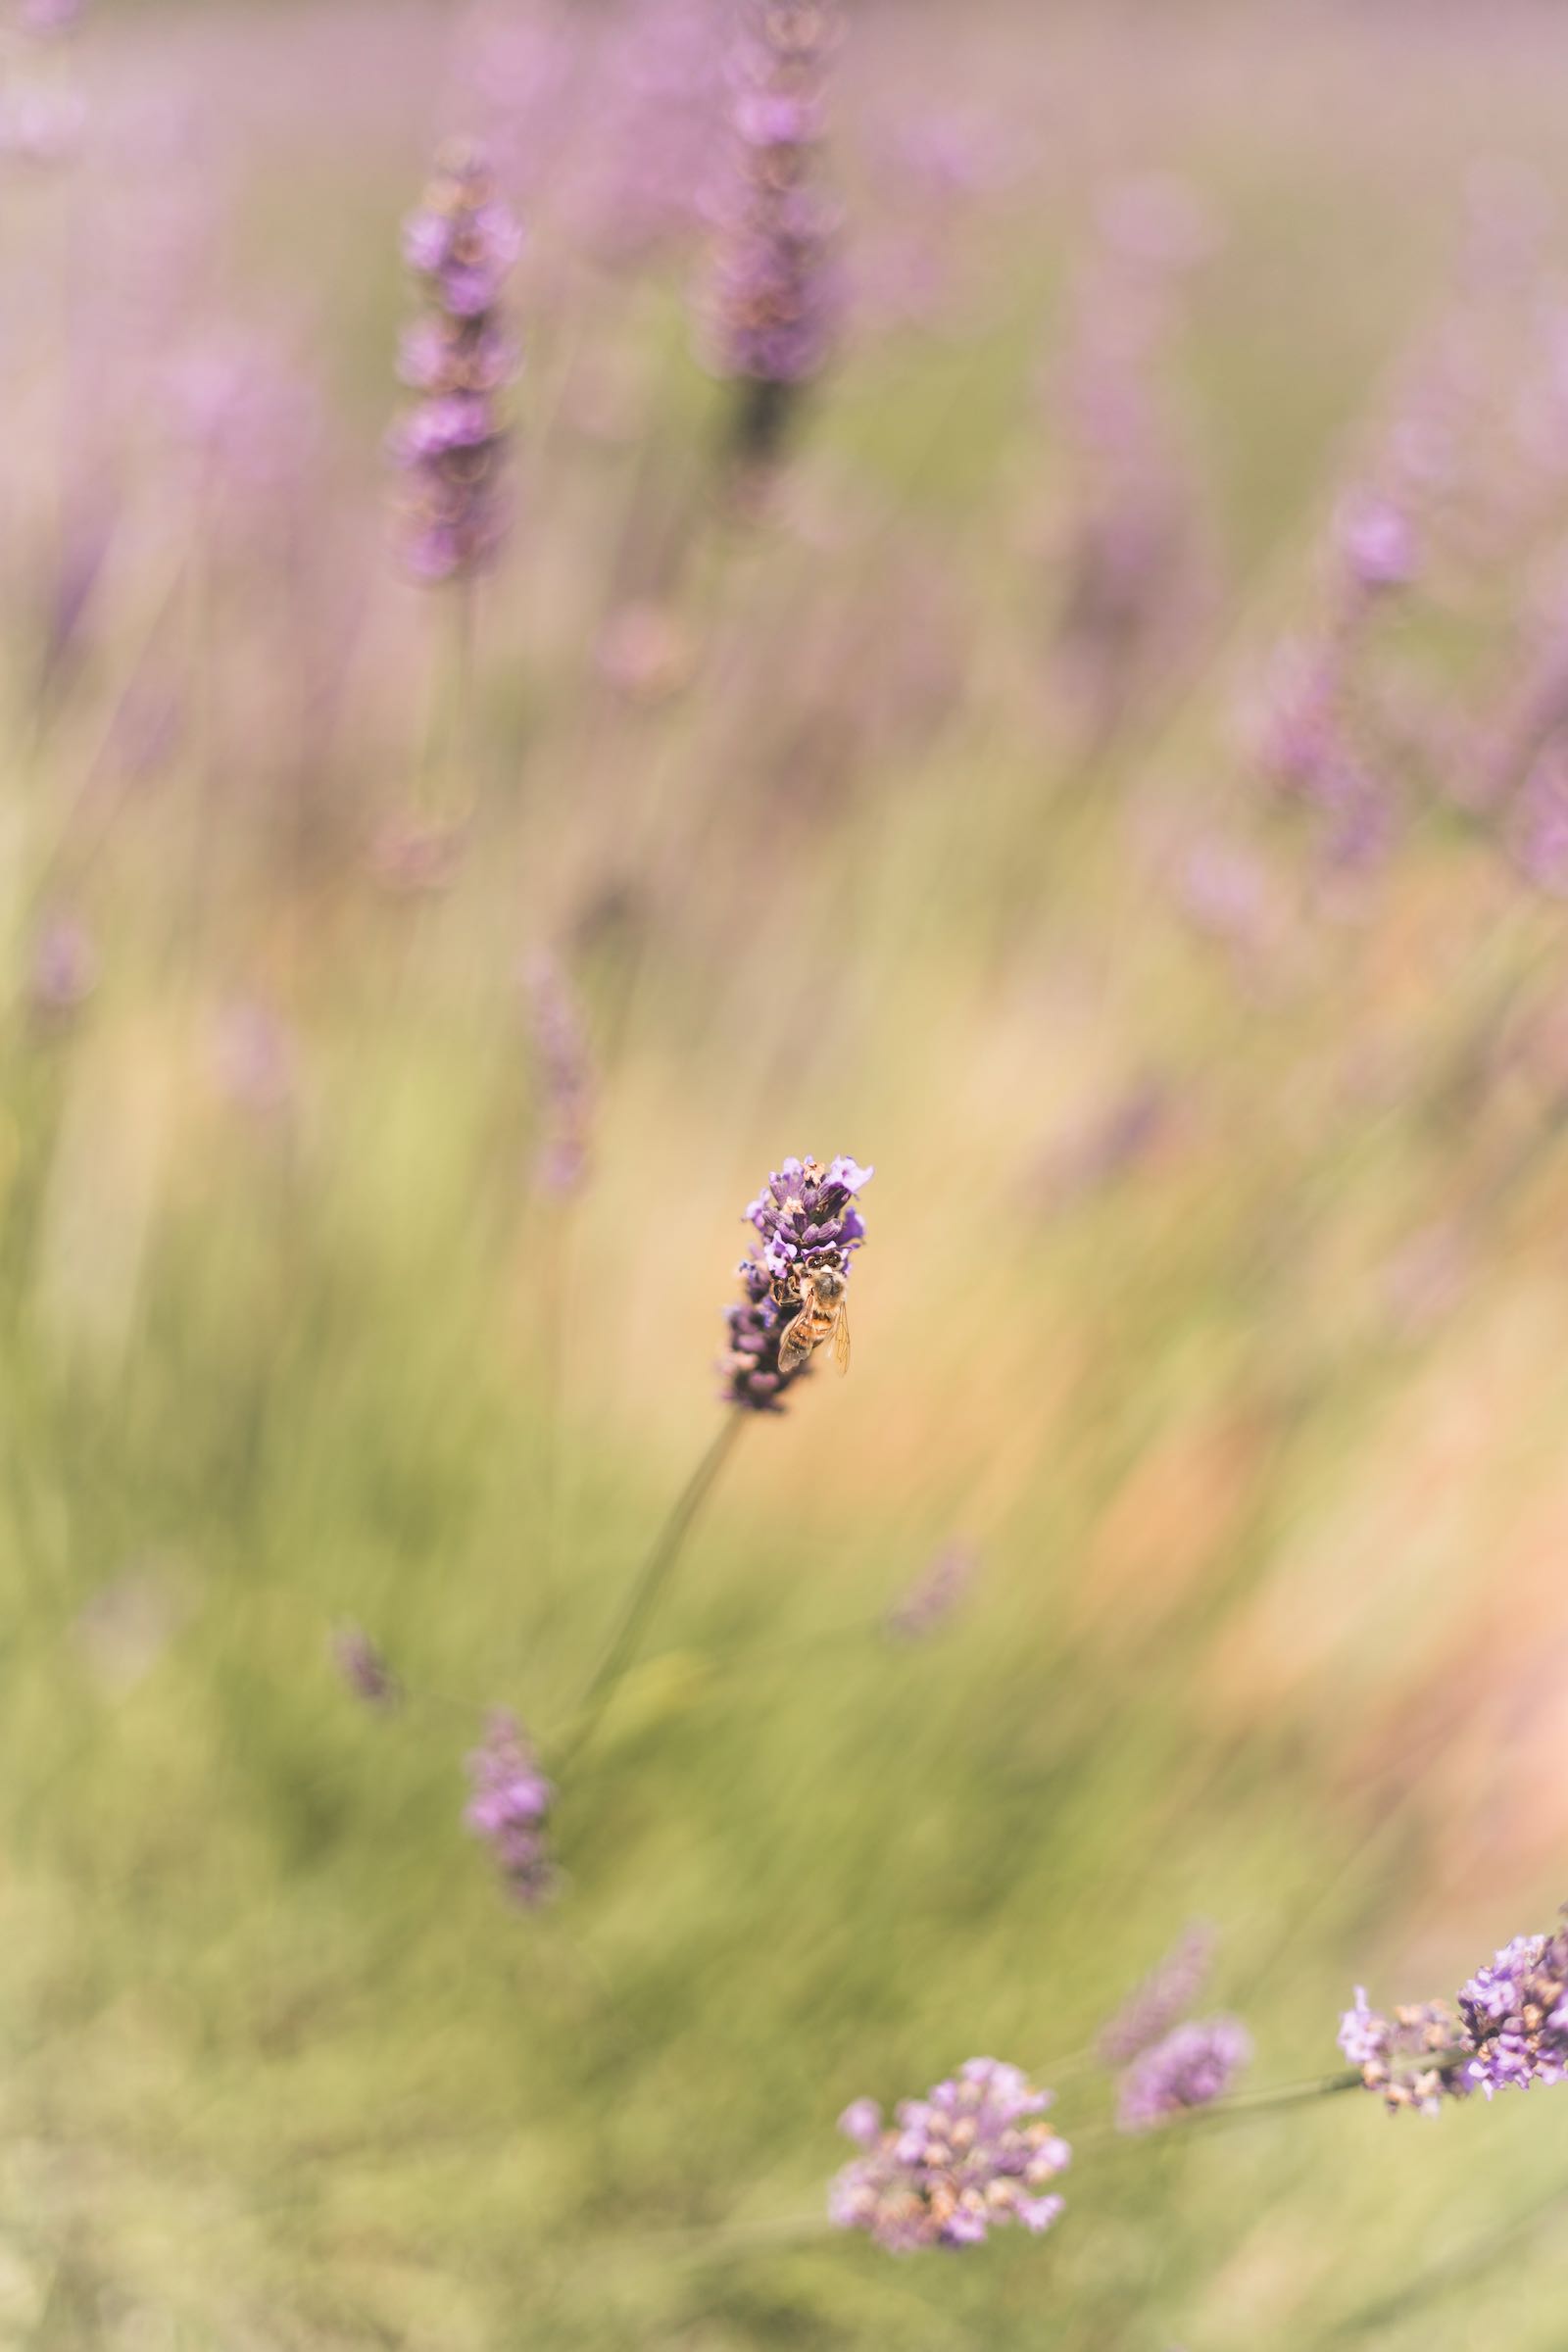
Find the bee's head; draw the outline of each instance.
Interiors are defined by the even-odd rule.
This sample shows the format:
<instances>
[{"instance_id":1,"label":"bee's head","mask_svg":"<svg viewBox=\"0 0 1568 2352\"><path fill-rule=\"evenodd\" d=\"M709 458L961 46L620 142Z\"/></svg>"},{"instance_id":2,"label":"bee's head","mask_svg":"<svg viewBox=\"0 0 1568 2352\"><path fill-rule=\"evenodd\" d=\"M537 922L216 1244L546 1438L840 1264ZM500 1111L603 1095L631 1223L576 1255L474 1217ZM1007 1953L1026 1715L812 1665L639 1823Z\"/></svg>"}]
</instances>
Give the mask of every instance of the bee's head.
<instances>
[{"instance_id":1,"label":"bee's head","mask_svg":"<svg viewBox=\"0 0 1568 2352\"><path fill-rule=\"evenodd\" d=\"M838 1303L847 1293L847 1280L845 1275L838 1267L824 1266L815 1270L809 1278L818 1298L829 1305Z\"/></svg>"}]
</instances>

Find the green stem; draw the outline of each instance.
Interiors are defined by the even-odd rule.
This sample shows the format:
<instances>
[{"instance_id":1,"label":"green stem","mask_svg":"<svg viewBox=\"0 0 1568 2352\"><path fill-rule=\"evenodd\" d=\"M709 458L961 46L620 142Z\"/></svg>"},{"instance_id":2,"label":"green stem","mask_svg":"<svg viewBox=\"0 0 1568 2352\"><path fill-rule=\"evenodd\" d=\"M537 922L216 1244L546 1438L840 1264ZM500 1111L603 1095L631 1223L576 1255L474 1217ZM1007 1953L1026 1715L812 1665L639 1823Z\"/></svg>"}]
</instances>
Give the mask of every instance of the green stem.
<instances>
[{"instance_id":1,"label":"green stem","mask_svg":"<svg viewBox=\"0 0 1568 2352\"><path fill-rule=\"evenodd\" d=\"M567 1763L590 1739L614 1689L634 1657L647 1619L675 1567L699 1511L735 1445L746 1418L742 1408L726 1407L724 1420L672 1509L631 1588L615 1630L582 1696L577 1723L559 1762Z\"/></svg>"}]
</instances>

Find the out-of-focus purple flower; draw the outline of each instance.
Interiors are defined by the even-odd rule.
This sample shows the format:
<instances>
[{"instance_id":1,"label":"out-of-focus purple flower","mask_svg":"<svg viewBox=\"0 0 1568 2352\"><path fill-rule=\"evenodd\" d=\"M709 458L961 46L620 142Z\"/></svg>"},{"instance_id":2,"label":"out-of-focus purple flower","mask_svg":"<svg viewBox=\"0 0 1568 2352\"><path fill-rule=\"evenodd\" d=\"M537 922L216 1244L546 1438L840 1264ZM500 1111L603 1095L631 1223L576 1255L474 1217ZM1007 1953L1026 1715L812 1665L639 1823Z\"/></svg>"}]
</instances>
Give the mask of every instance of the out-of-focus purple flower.
<instances>
[{"instance_id":1,"label":"out-of-focus purple flower","mask_svg":"<svg viewBox=\"0 0 1568 2352\"><path fill-rule=\"evenodd\" d=\"M285 1108L293 1098L296 1082L293 1045L289 1033L273 1008L257 999L240 999L225 1005L219 1016L214 1037L214 1069L220 1090L238 1106L270 1117Z\"/></svg>"},{"instance_id":2,"label":"out-of-focus purple flower","mask_svg":"<svg viewBox=\"0 0 1568 2352\"><path fill-rule=\"evenodd\" d=\"M1507 829L1509 847L1517 868L1534 887L1552 899L1568 899L1568 758L1560 747L1549 747L1535 762L1517 796Z\"/></svg>"},{"instance_id":3,"label":"out-of-focus purple flower","mask_svg":"<svg viewBox=\"0 0 1568 2352\"><path fill-rule=\"evenodd\" d=\"M1277 936L1280 925L1279 899L1267 866L1244 844L1218 836L1205 836L1191 845L1181 868L1179 890L1184 910L1197 929L1224 943L1245 956L1263 952Z\"/></svg>"},{"instance_id":4,"label":"out-of-focus purple flower","mask_svg":"<svg viewBox=\"0 0 1568 2352\"><path fill-rule=\"evenodd\" d=\"M1460 1988L1456 2002L1474 2051L1464 2069L1466 2082L1491 2097L1498 2088L1559 2083L1568 2072L1568 1927L1550 1934L1516 1937Z\"/></svg>"},{"instance_id":5,"label":"out-of-focus purple flower","mask_svg":"<svg viewBox=\"0 0 1568 2352\"><path fill-rule=\"evenodd\" d=\"M1185 2112L1207 2106L1225 2095L1252 2055L1251 2039L1245 2027L1235 2017L1221 2016L1180 2024L1132 2062L1118 2082L1117 2128L1126 2132L1147 2132Z\"/></svg>"},{"instance_id":6,"label":"out-of-focus purple flower","mask_svg":"<svg viewBox=\"0 0 1568 2352\"><path fill-rule=\"evenodd\" d=\"M1376 491L1356 490L1342 499L1335 522L1340 553L1353 580L1368 593L1398 589L1412 582L1417 569L1414 537L1407 514L1394 502Z\"/></svg>"},{"instance_id":7,"label":"out-of-focus purple flower","mask_svg":"<svg viewBox=\"0 0 1568 2352\"><path fill-rule=\"evenodd\" d=\"M736 448L743 461L764 463L775 456L800 387L819 372L829 354L840 307L838 274L831 252L837 213L819 185L818 153L823 127L825 76L840 25L831 0L745 0L746 22L732 62L734 157L731 179L720 200L716 258L709 301L706 343L712 368L743 386L736 417Z\"/></svg>"},{"instance_id":8,"label":"out-of-focus purple flower","mask_svg":"<svg viewBox=\"0 0 1568 2352\"><path fill-rule=\"evenodd\" d=\"M532 1908L548 1899L557 1889L558 1874L548 1846L547 1826L556 1791L542 1772L514 1715L499 1709L490 1718L485 1740L466 1760L472 1791L465 1816L468 1829L488 1844L513 1898Z\"/></svg>"},{"instance_id":9,"label":"out-of-focus purple flower","mask_svg":"<svg viewBox=\"0 0 1568 2352\"><path fill-rule=\"evenodd\" d=\"M1142 1077L1093 1113L1080 1129L1054 1145L1042 1156L1032 1189L1042 1205L1058 1211L1099 1193L1146 1161L1167 1134L1173 1122L1175 1106L1169 1088L1154 1076Z\"/></svg>"},{"instance_id":10,"label":"out-of-focus purple flower","mask_svg":"<svg viewBox=\"0 0 1568 2352\"><path fill-rule=\"evenodd\" d=\"M389 434L389 455L406 481L400 515L405 560L413 576L431 583L473 574L494 559L505 533L502 477L506 439L498 398L515 371L516 358L501 317L502 287L520 244L520 232L478 148L458 142L443 150L421 208L404 225L404 258L421 281L430 308L404 335L399 373L418 396Z\"/></svg>"},{"instance_id":11,"label":"out-of-focus purple flower","mask_svg":"<svg viewBox=\"0 0 1568 2352\"><path fill-rule=\"evenodd\" d=\"M432 896L450 887L460 867L466 844L465 830L455 824L406 815L390 819L378 831L370 849L369 863L374 876L387 890L404 897Z\"/></svg>"},{"instance_id":12,"label":"out-of-focus purple flower","mask_svg":"<svg viewBox=\"0 0 1568 2352\"><path fill-rule=\"evenodd\" d=\"M68 913L57 913L46 919L34 940L27 982L27 1003L35 1018L48 1024L68 1020L93 991L99 977L99 961L92 938L80 921Z\"/></svg>"},{"instance_id":13,"label":"out-of-focus purple flower","mask_svg":"<svg viewBox=\"0 0 1568 2352\"><path fill-rule=\"evenodd\" d=\"M1101 2059L1108 2066L1123 2066L1164 2036L1195 2001L1208 1974L1216 1941L1213 1930L1203 1922L1191 1923L1176 1945L1165 1954L1100 2032L1096 2046Z\"/></svg>"},{"instance_id":14,"label":"out-of-focus purple flower","mask_svg":"<svg viewBox=\"0 0 1568 2352\"><path fill-rule=\"evenodd\" d=\"M1364 1987L1357 1986L1353 2008L1343 2015L1337 2040L1351 2067L1359 2068L1364 2085L1380 2094L1391 2112L1409 2110L1433 2116L1440 2112L1444 2096L1464 2096L1470 2086L1459 2062L1469 2040L1454 2011L1443 2002L1401 2006L1389 2015L1370 2008Z\"/></svg>"},{"instance_id":15,"label":"out-of-focus purple flower","mask_svg":"<svg viewBox=\"0 0 1568 2352\"><path fill-rule=\"evenodd\" d=\"M596 645L596 667L606 683L634 703L655 704L677 692L690 679L696 652L690 635L673 612L659 603L639 600L623 607L609 617Z\"/></svg>"},{"instance_id":16,"label":"out-of-focus purple flower","mask_svg":"<svg viewBox=\"0 0 1568 2352\"><path fill-rule=\"evenodd\" d=\"M978 1554L970 1544L956 1542L946 1546L887 1614L886 1631L897 1640L911 1641L927 1637L954 1614L971 1587L978 1565Z\"/></svg>"},{"instance_id":17,"label":"out-of-focus purple flower","mask_svg":"<svg viewBox=\"0 0 1568 2352\"><path fill-rule=\"evenodd\" d=\"M20 23L24 31L37 37L48 37L73 29L83 16L84 0L23 0Z\"/></svg>"},{"instance_id":18,"label":"out-of-focus purple flower","mask_svg":"<svg viewBox=\"0 0 1568 2352\"><path fill-rule=\"evenodd\" d=\"M402 1688L383 1655L365 1631L355 1624L345 1624L334 1631L331 1640L331 1659L346 1688L368 1706L389 1710L401 1703Z\"/></svg>"},{"instance_id":19,"label":"out-of-focus purple flower","mask_svg":"<svg viewBox=\"0 0 1568 2352\"><path fill-rule=\"evenodd\" d=\"M532 958L526 975L534 1045L543 1080L544 1138L536 1161L536 1174L543 1189L565 1198L581 1191L588 1173L594 1088L585 1025L559 960L546 952Z\"/></svg>"},{"instance_id":20,"label":"out-of-focus purple flower","mask_svg":"<svg viewBox=\"0 0 1568 2352\"><path fill-rule=\"evenodd\" d=\"M803 1305L803 1282L824 1270L848 1277L853 1255L864 1241L864 1227L856 1197L874 1173L842 1154L826 1167L812 1159L787 1158L745 1213L756 1235L738 1269L743 1298L725 1310L730 1344L721 1364L728 1400L755 1411L780 1411L785 1391L809 1370L810 1357L787 1370L780 1366L780 1339Z\"/></svg>"},{"instance_id":21,"label":"out-of-focus purple flower","mask_svg":"<svg viewBox=\"0 0 1568 2352\"><path fill-rule=\"evenodd\" d=\"M921 2100L902 2101L893 2124L880 2130L880 2112L870 2100L856 2100L840 2120L840 2128L866 2152L840 2171L830 2187L829 2216L836 2227L862 2230L890 2252L909 2252L932 2246L960 2247L984 2241L991 2227L1017 2222L1035 2234L1047 2230L1063 2209L1063 2199L1048 2186L1070 2163L1070 2146L1042 2119L1054 2094L1035 2087L1018 2068L988 2058L974 2058Z\"/></svg>"},{"instance_id":22,"label":"out-of-focus purple flower","mask_svg":"<svg viewBox=\"0 0 1568 2352\"><path fill-rule=\"evenodd\" d=\"M724 136L727 93L725 82L726 32L734 9L722 0L629 0L609 23L594 51L595 77L579 103L594 123L593 139L582 142L551 192L564 205L569 232L600 259L615 267L645 262L658 248L686 244L704 227L704 199L711 193L712 159Z\"/></svg>"}]
</instances>

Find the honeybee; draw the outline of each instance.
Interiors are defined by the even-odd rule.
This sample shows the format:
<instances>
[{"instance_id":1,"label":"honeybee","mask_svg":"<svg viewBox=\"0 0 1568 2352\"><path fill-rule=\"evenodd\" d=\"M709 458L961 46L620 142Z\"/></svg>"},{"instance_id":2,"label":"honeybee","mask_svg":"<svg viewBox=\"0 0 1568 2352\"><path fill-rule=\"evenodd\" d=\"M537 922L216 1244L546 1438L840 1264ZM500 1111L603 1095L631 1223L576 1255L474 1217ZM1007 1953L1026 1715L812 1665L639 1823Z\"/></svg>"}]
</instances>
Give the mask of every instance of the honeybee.
<instances>
[{"instance_id":1,"label":"honeybee","mask_svg":"<svg viewBox=\"0 0 1568 2352\"><path fill-rule=\"evenodd\" d=\"M824 1265L799 1277L800 1308L783 1329L779 1344L779 1368L785 1375L800 1369L818 1347L832 1339L834 1363L840 1374L847 1372L850 1359L850 1337L846 1311L847 1278L839 1268Z\"/></svg>"}]
</instances>

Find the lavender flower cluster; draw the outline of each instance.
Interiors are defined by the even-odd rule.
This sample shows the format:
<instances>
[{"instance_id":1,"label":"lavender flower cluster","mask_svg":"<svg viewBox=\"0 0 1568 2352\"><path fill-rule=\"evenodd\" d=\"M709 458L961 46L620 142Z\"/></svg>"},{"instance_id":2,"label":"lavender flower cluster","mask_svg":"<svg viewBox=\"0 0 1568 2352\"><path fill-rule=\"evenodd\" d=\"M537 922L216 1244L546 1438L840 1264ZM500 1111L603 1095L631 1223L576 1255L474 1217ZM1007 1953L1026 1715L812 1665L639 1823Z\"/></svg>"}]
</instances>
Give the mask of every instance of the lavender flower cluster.
<instances>
[{"instance_id":1,"label":"lavender flower cluster","mask_svg":"<svg viewBox=\"0 0 1568 2352\"><path fill-rule=\"evenodd\" d=\"M743 1298L725 1310L730 1344L720 1365L728 1400L755 1411L781 1411L784 1392L808 1370L808 1361L786 1371L779 1365L779 1338L800 1307L803 1278L825 1267L847 1275L854 1252L863 1243L865 1228L855 1198L875 1172L841 1154L825 1167L814 1159L789 1157L744 1213L756 1232L748 1256L738 1266Z\"/></svg>"},{"instance_id":2,"label":"lavender flower cluster","mask_svg":"<svg viewBox=\"0 0 1568 2352\"><path fill-rule=\"evenodd\" d=\"M501 483L506 438L499 398L516 371L516 352L500 313L503 284L520 244L520 232L479 149L456 143L443 151L421 207L404 225L404 257L422 283L428 308L402 340L400 374L417 397L391 431L390 454L407 480L401 514L403 552L412 574L432 583L471 574L493 560L504 536L506 518Z\"/></svg>"},{"instance_id":3,"label":"lavender flower cluster","mask_svg":"<svg viewBox=\"0 0 1568 2352\"><path fill-rule=\"evenodd\" d=\"M730 184L723 193L709 325L710 353L716 370L749 386L737 419L737 446L745 459L765 460L774 453L796 389L818 372L828 356L838 310L837 278L831 258L834 211L817 182L816 158L824 127L824 73L839 31L833 9L817 0L750 0L752 19L732 64L735 157Z\"/></svg>"},{"instance_id":4,"label":"lavender flower cluster","mask_svg":"<svg viewBox=\"0 0 1568 2352\"><path fill-rule=\"evenodd\" d=\"M1369 2089L1378 2090L1392 2112L1406 2108L1437 2115L1445 2097L1459 2098L1479 2089L1489 2098L1501 2088L1556 2084L1568 2074L1568 1926L1553 1933L1516 1937L1460 1986L1454 2006L1439 2001L1396 2008L1390 2016L1370 2008L1364 1988L1356 1987L1355 2006L1342 2018L1339 2044Z\"/></svg>"},{"instance_id":5,"label":"lavender flower cluster","mask_svg":"<svg viewBox=\"0 0 1568 2352\"><path fill-rule=\"evenodd\" d=\"M544 1776L515 1717L504 1709L492 1714L484 1742L466 1760L473 1792L464 1815L469 1830L488 1844L511 1895L522 1905L535 1908L556 1891L558 1874L547 1842L547 1823L556 1796L552 1783Z\"/></svg>"},{"instance_id":6,"label":"lavender flower cluster","mask_svg":"<svg viewBox=\"0 0 1568 2352\"><path fill-rule=\"evenodd\" d=\"M884 2127L880 2106L868 2098L855 2101L840 2119L840 2130L866 2152L841 2170L830 2188L829 2217L839 2228L862 2230L890 2252L908 2252L931 2246L960 2247L985 2241L990 2228L1015 2221L1035 2234L1047 2230L1063 2209L1063 2199L1047 2186L1070 2163L1070 2146L1042 2120L1054 2094L1035 2087L1018 2068L984 2056L966 2061L956 2076L936 2084L925 2098L901 2102L893 2125Z\"/></svg>"}]
</instances>

